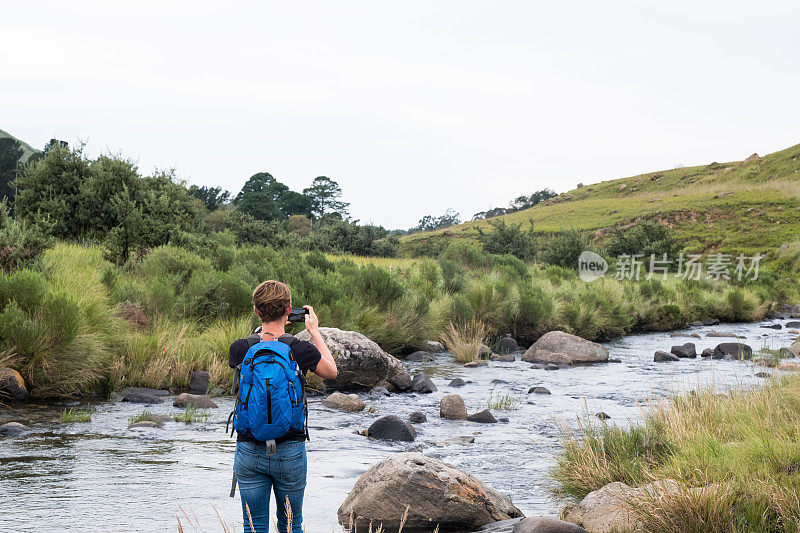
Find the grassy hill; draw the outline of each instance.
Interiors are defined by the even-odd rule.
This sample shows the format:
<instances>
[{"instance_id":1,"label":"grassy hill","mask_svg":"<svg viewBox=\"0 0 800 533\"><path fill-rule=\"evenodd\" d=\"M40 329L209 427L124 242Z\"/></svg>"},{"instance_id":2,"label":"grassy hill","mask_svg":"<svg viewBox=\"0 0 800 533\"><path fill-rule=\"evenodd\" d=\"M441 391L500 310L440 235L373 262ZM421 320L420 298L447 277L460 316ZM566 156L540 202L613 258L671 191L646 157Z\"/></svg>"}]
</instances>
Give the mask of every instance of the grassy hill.
<instances>
[{"instance_id":1,"label":"grassy hill","mask_svg":"<svg viewBox=\"0 0 800 533\"><path fill-rule=\"evenodd\" d=\"M763 157L754 155L743 161L721 163L659 171L583 186L531 208L491 219L530 227L532 221L535 231L543 234L571 229L589 232L601 243L612 228L645 220L657 221L670 227L687 252L742 252L747 254L774 251L783 244L800 238L800 144ZM478 228L491 229L487 220L479 220L432 232L413 234L401 240L404 250L411 251L425 243L434 243L441 239L450 238L477 241Z\"/></svg>"},{"instance_id":2,"label":"grassy hill","mask_svg":"<svg viewBox=\"0 0 800 533\"><path fill-rule=\"evenodd\" d=\"M0 129L0 138L10 138L15 139L20 142L21 147L23 151L23 155L20 162L25 162L29 157L35 153L39 152L40 150L35 149L28 144L16 138L10 134Z\"/></svg>"}]
</instances>

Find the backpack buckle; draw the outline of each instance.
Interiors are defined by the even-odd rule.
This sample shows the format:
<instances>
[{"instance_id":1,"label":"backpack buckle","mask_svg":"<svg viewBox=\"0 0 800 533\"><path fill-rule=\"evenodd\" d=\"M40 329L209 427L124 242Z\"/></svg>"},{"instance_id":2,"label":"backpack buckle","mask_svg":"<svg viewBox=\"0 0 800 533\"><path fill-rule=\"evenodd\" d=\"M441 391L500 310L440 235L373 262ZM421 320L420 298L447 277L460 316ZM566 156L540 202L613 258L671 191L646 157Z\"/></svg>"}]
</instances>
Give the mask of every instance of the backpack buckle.
<instances>
[{"instance_id":1,"label":"backpack buckle","mask_svg":"<svg viewBox=\"0 0 800 533\"><path fill-rule=\"evenodd\" d=\"M275 454L277 450L276 440L272 439L265 442L265 446L266 454L267 456L271 456Z\"/></svg>"}]
</instances>

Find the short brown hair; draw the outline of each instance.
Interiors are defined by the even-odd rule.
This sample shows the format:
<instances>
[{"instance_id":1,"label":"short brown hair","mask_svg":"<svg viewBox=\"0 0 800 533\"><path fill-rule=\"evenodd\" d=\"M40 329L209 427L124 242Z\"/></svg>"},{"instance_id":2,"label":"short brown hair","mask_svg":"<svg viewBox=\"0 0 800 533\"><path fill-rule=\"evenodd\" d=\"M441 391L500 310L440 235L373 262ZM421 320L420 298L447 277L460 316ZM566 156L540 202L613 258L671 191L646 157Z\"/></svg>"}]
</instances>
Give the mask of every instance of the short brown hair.
<instances>
[{"instance_id":1,"label":"short brown hair","mask_svg":"<svg viewBox=\"0 0 800 533\"><path fill-rule=\"evenodd\" d=\"M272 322L282 317L286 312L291 303L291 294L288 285L278 281L268 280L258 285L253 294L253 303L257 315L261 318L262 322Z\"/></svg>"}]
</instances>

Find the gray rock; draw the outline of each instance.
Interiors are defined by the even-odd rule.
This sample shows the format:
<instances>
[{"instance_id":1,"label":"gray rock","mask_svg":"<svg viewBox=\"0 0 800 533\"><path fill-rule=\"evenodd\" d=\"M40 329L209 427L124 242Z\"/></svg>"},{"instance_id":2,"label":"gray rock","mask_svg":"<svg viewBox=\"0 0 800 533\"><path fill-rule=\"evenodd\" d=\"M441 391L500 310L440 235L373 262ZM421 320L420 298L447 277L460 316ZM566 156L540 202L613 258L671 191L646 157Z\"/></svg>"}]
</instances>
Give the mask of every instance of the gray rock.
<instances>
[{"instance_id":1,"label":"gray rock","mask_svg":"<svg viewBox=\"0 0 800 533\"><path fill-rule=\"evenodd\" d=\"M548 517L528 517L516 523L512 529L512 533L589 533L585 529L575 524Z\"/></svg>"},{"instance_id":2,"label":"gray rock","mask_svg":"<svg viewBox=\"0 0 800 533\"><path fill-rule=\"evenodd\" d=\"M122 397L121 401L125 402L141 404L160 404L164 402L164 398L151 395L139 393L135 393L129 392Z\"/></svg>"},{"instance_id":3,"label":"gray rock","mask_svg":"<svg viewBox=\"0 0 800 533\"><path fill-rule=\"evenodd\" d=\"M617 358L609 358L608 361L608 363L621 363L622 361L621 359Z\"/></svg>"},{"instance_id":4,"label":"gray rock","mask_svg":"<svg viewBox=\"0 0 800 533\"><path fill-rule=\"evenodd\" d=\"M435 359L430 352L426 351L416 351L406 357L405 360L411 362L425 362L432 361Z\"/></svg>"},{"instance_id":5,"label":"gray rock","mask_svg":"<svg viewBox=\"0 0 800 533\"><path fill-rule=\"evenodd\" d=\"M543 394L550 395L551 391L548 389L544 387L538 386L533 386L535 387L531 387L528 391L529 395L530 393L539 394Z\"/></svg>"},{"instance_id":6,"label":"gray rock","mask_svg":"<svg viewBox=\"0 0 800 533\"><path fill-rule=\"evenodd\" d=\"M490 360L500 362L512 362L516 361L514 355L508 354L503 355L499 354L492 354L489 358Z\"/></svg>"},{"instance_id":7,"label":"gray rock","mask_svg":"<svg viewBox=\"0 0 800 533\"><path fill-rule=\"evenodd\" d=\"M558 370L562 368L560 365L552 363L547 363L544 369L547 370Z\"/></svg>"},{"instance_id":8,"label":"gray rock","mask_svg":"<svg viewBox=\"0 0 800 533\"><path fill-rule=\"evenodd\" d=\"M486 409L470 415L465 418L470 422L483 423L498 423L497 419L493 415L490 410Z\"/></svg>"},{"instance_id":9,"label":"gray rock","mask_svg":"<svg viewBox=\"0 0 800 533\"><path fill-rule=\"evenodd\" d=\"M596 413L596 417L602 420L607 420L611 418L611 416L604 412L600 411L601 412Z\"/></svg>"},{"instance_id":10,"label":"gray rock","mask_svg":"<svg viewBox=\"0 0 800 533\"><path fill-rule=\"evenodd\" d=\"M173 405L174 407L185 408L191 405L197 408L205 409L208 408L216 408L219 406L211 400L208 396L202 395L195 395L187 393L182 393L174 400Z\"/></svg>"},{"instance_id":11,"label":"gray rock","mask_svg":"<svg viewBox=\"0 0 800 533\"><path fill-rule=\"evenodd\" d=\"M717 325L721 322L718 319L714 318L705 318L700 321L702 322L704 326L710 326Z\"/></svg>"},{"instance_id":12,"label":"gray rock","mask_svg":"<svg viewBox=\"0 0 800 533\"><path fill-rule=\"evenodd\" d=\"M764 324L760 325L760 328L767 329L772 329L779 330L783 328L782 324L776 323L774 324Z\"/></svg>"},{"instance_id":13,"label":"gray rock","mask_svg":"<svg viewBox=\"0 0 800 533\"><path fill-rule=\"evenodd\" d=\"M686 343L679 346L672 346L670 352L680 358L693 358L697 357L696 347L694 343Z\"/></svg>"},{"instance_id":14,"label":"gray rock","mask_svg":"<svg viewBox=\"0 0 800 533\"><path fill-rule=\"evenodd\" d=\"M757 373L756 372L755 376L761 378L770 378L771 376L771 374L767 372L762 371Z\"/></svg>"},{"instance_id":15,"label":"gray rock","mask_svg":"<svg viewBox=\"0 0 800 533\"><path fill-rule=\"evenodd\" d=\"M690 323L689 326L696 327L700 327L704 326L703 322L701 321L697 321Z\"/></svg>"},{"instance_id":16,"label":"gray rock","mask_svg":"<svg viewBox=\"0 0 800 533\"><path fill-rule=\"evenodd\" d=\"M440 417L444 419L455 420L463 420L467 418L467 410L463 399L458 394L450 394L444 396L440 401Z\"/></svg>"},{"instance_id":17,"label":"gray rock","mask_svg":"<svg viewBox=\"0 0 800 533\"><path fill-rule=\"evenodd\" d=\"M416 392L425 393L430 393L434 392L438 390L437 388L430 379L424 372L419 372L413 376L411 389Z\"/></svg>"},{"instance_id":18,"label":"gray rock","mask_svg":"<svg viewBox=\"0 0 800 533\"><path fill-rule=\"evenodd\" d=\"M800 328L800 321L790 321L785 324L786 329L787 328Z\"/></svg>"},{"instance_id":19,"label":"gray rock","mask_svg":"<svg viewBox=\"0 0 800 533\"><path fill-rule=\"evenodd\" d=\"M0 436L11 437L17 437L26 433L30 431L30 428L20 423L16 422L11 422L0 425Z\"/></svg>"},{"instance_id":20,"label":"gray rock","mask_svg":"<svg viewBox=\"0 0 800 533\"><path fill-rule=\"evenodd\" d=\"M529 368L536 370L543 370L547 369L547 364L540 363L536 363L530 366L532 367Z\"/></svg>"},{"instance_id":21,"label":"gray rock","mask_svg":"<svg viewBox=\"0 0 800 533\"><path fill-rule=\"evenodd\" d=\"M478 350L477 354L479 358L484 359L488 358L491 354L492 352L490 348L484 344L481 344Z\"/></svg>"},{"instance_id":22,"label":"gray rock","mask_svg":"<svg viewBox=\"0 0 800 533\"><path fill-rule=\"evenodd\" d=\"M350 412L361 412L365 407L365 403L355 394L344 394L340 392L334 392L325 399L322 403L326 407L338 410Z\"/></svg>"},{"instance_id":23,"label":"gray rock","mask_svg":"<svg viewBox=\"0 0 800 533\"><path fill-rule=\"evenodd\" d=\"M653 360L655 362L672 362L680 360L676 355L666 352L660 350L655 352Z\"/></svg>"},{"instance_id":24,"label":"gray rock","mask_svg":"<svg viewBox=\"0 0 800 533\"><path fill-rule=\"evenodd\" d=\"M465 385L466 385L466 383L463 379L459 378L455 378L449 382L448 386L453 387L461 387Z\"/></svg>"},{"instance_id":25,"label":"gray rock","mask_svg":"<svg viewBox=\"0 0 800 533\"><path fill-rule=\"evenodd\" d=\"M396 416L392 415L388 415L378 419L368 428L367 433L368 437L380 440L402 441L411 442L416 438L416 431L413 427Z\"/></svg>"},{"instance_id":26,"label":"gray rock","mask_svg":"<svg viewBox=\"0 0 800 533\"><path fill-rule=\"evenodd\" d=\"M210 380L210 376L209 372L200 370L189 373L189 391L198 394L205 394L208 390Z\"/></svg>"},{"instance_id":27,"label":"gray rock","mask_svg":"<svg viewBox=\"0 0 800 533\"><path fill-rule=\"evenodd\" d=\"M28 395L25 383L20 373L13 369L9 368L0 368L0 405L3 401L18 402L22 402L26 401Z\"/></svg>"},{"instance_id":28,"label":"gray rock","mask_svg":"<svg viewBox=\"0 0 800 533\"><path fill-rule=\"evenodd\" d=\"M724 355L725 354L718 354L720 355L715 354L714 349L712 348L707 348L702 351L701 357L705 358L718 359L722 359Z\"/></svg>"},{"instance_id":29,"label":"gray rock","mask_svg":"<svg viewBox=\"0 0 800 533\"><path fill-rule=\"evenodd\" d=\"M160 426L157 422L151 421L140 421L129 425L129 429L144 428L160 428Z\"/></svg>"},{"instance_id":30,"label":"gray rock","mask_svg":"<svg viewBox=\"0 0 800 533\"><path fill-rule=\"evenodd\" d=\"M377 386L369 391L369 398L381 398L390 396L390 393L386 387L382 386Z\"/></svg>"},{"instance_id":31,"label":"gray rock","mask_svg":"<svg viewBox=\"0 0 800 533\"><path fill-rule=\"evenodd\" d=\"M520 351L520 347L516 341L510 335L506 335L498 341L495 345L495 350L497 353L502 355L514 353Z\"/></svg>"},{"instance_id":32,"label":"gray rock","mask_svg":"<svg viewBox=\"0 0 800 533\"><path fill-rule=\"evenodd\" d=\"M409 510L405 526L409 530L431 530L434 523L443 531L473 531L482 526L494 522L523 516L508 497L489 487L477 479L451 465L417 453L401 453L392 455L372 467L361 476L338 511L339 522L348 527L352 515L355 527L367 529L372 522L374 528L382 527L386 530L398 530L407 506Z\"/></svg>"},{"instance_id":33,"label":"gray rock","mask_svg":"<svg viewBox=\"0 0 800 533\"><path fill-rule=\"evenodd\" d=\"M786 347L782 347L779 351L779 356L782 358L794 358L797 356L796 355L791 349Z\"/></svg>"},{"instance_id":34,"label":"gray rock","mask_svg":"<svg viewBox=\"0 0 800 533\"><path fill-rule=\"evenodd\" d=\"M412 389L412 381L411 376L406 372L404 371L389 378L388 381L394 388L397 392L406 392Z\"/></svg>"},{"instance_id":35,"label":"gray rock","mask_svg":"<svg viewBox=\"0 0 800 533\"><path fill-rule=\"evenodd\" d=\"M523 355L522 360L526 362L564 364L585 364L607 362L609 357L609 351L601 345L561 331L551 331L541 337Z\"/></svg>"},{"instance_id":36,"label":"gray rock","mask_svg":"<svg viewBox=\"0 0 800 533\"><path fill-rule=\"evenodd\" d=\"M733 359L740 359L738 360L746 359L748 360L752 358L752 348L746 344L730 342L732 343L722 343L716 346L714 350L714 358L716 359L725 357L729 357Z\"/></svg>"},{"instance_id":37,"label":"gray rock","mask_svg":"<svg viewBox=\"0 0 800 533\"><path fill-rule=\"evenodd\" d=\"M475 436L458 436L454 437L444 440L445 444L462 445L472 444L475 440Z\"/></svg>"},{"instance_id":38,"label":"gray rock","mask_svg":"<svg viewBox=\"0 0 800 533\"><path fill-rule=\"evenodd\" d=\"M418 424L427 422L427 416L423 413L419 411L414 411L409 416L409 422L411 423Z\"/></svg>"},{"instance_id":39,"label":"gray rock","mask_svg":"<svg viewBox=\"0 0 800 533\"><path fill-rule=\"evenodd\" d=\"M445 347L441 343L437 341L432 341L428 340L423 342L422 348L426 351L432 353L442 353L446 351Z\"/></svg>"},{"instance_id":40,"label":"gray rock","mask_svg":"<svg viewBox=\"0 0 800 533\"><path fill-rule=\"evenodd\" d=\"M379 383L405 371L405 367L398 359L387 353L376 343L358 332L341 330L336 328L320 327L319 331L326 345L336 356L338 375L335 379L324 380L326 387L337 390L360 389L370 389ZM303 330L295 336L301 340L311 341L311 337L307 330Z\"/></svg>"}]
</instances>

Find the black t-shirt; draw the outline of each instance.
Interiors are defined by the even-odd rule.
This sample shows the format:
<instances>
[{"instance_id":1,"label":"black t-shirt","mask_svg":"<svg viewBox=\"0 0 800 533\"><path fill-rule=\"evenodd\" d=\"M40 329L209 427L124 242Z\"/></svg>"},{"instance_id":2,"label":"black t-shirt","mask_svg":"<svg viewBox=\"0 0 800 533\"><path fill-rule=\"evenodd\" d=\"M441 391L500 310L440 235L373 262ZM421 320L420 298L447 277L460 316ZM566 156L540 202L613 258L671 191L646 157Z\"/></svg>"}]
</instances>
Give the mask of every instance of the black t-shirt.
<instances>
[{"instance_id":1,"label":"black t-shirt","mask_svg":"<svg viewBox=\"0 0 800 533\"><path fill-rule=\"evenodd\" d=\"M315 345L307 341L299 340L288 334L284 334L277 339L291 347L291 355L304 375L309 371L315 371L322 356ZM257 333L246 338L238 339L231 344L229 350L229 365L232 369L241 364L249 348L261 340ZM306 440L306 434L303 430L291 432L276 441L281 442L292 440L302 441ZM244 433L237 433L237 441L258 442L248 431Z\"/></svg>"}]
</instances>

